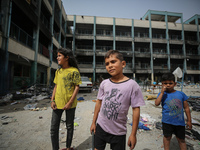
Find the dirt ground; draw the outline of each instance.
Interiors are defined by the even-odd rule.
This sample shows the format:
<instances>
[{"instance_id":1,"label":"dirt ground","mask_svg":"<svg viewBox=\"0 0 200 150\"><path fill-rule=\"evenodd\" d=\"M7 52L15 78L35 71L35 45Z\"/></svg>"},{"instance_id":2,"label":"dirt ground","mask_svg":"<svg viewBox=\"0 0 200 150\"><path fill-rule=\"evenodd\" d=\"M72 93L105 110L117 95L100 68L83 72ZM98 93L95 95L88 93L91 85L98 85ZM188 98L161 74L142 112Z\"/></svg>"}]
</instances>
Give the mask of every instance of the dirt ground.
<instances>
[{"instance_id":1,"label":"dirt ground","mask_svg":"<svg viewBox=\"0 0 200 150\"><path fill-rule=\"evenodd\" d=\"M50 107L50 99L46 99L35 102L39 104L37 104L38 110L33 111L29 110L24 110L24 106L28 103L23 102L11 105L10 103L5 106L0 106L0 150L9 150L13 149L18 150L47 150L51 149L50 126L52 110ZM142 129L138 129L137 136L137 144L135 148L137 150L163 150L163 145L162 138L163 140L162 130L156 128L155 125L156 123L161 121L161 106L156 107L154 104L154 100L146 100L146 95L152 95L156 96L160 89L155 89L154 94L151 92L147 92L142 89L146 105L141 108L141 118L144 117L148 119L146 123L151 130L147 131ZM92 137L90 133L90 126L92 121L95 104L96 103L92 100L96 100L97 91L93 91L92 93L79 93L77 97L83 97L84 100L78 102L75 118L75 123L76 123L72 145L77 150L92 150ZM60 130L60 148L64 148L65 144L66 134L65 123L61 121ZM188 149L200 150L200 141L186 138ZM182 90L189 96L200 96L200 89L192 87L186 87ZM131 122L132 112L129 108L127 127L127 140L131 131ZM170 147L171 150L175 150L179 149L176 138L173 136ZM200 119L200 112L192 111L192 118L196 119ZM194 125L192 127L200 133L200 126ZM63 114L62 119L64 122L65 116ZM110 149L109 145L107 145L106 150ZM178 87L177 90L181 90ZM129 148L125 148L128 150Z\"/></svg>"}]
</instances>

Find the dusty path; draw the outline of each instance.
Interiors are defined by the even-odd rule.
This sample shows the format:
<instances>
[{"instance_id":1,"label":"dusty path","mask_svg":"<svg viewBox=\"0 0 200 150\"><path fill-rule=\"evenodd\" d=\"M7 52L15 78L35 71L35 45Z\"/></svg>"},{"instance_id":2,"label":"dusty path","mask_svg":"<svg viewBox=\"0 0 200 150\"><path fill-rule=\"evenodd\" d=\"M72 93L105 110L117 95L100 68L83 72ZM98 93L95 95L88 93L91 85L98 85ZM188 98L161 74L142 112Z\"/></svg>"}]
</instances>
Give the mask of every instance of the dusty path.
<instances>
[{"instance_id":1,"label":"dusty path","mask_svg":"<svg viewBox=\"0 0 200 150\"><path fill-rule=\"evenodd\" d=\"M22 110L25 104L8 105L0 108L0 119L4 116L9 117L0 121L0 150L9 150L13 149L18 150L48 150L52 149L51 147L50 132L50 125L52 108L51 110L48 98L37 103L40 109L39 111ZM85 101L79 102L76 111L76 115L75 122L79 125L75 127L73 142L72 145L78 150L91 150L92 146L92 137L89 130L92 120L95 102L91 101L96 99L96 92L90 93L79 93L77 97L84 97ZM150 131L138 130L137 135L137 141L136 150L162 150L162 131L155 128L155 122L161 121L161 107L154 107L154 100L145 100L146 105L141 108L141 116L146 116L150 122L146 123L149 124L152 129ZM66 131L64 123L61 123L60 130L60 148L64 148L65 146ZM187 142L193 145L194 150L200 150L200 141L196 140L188 140L187 138ZM127 140L131 131L131 125L128 123L131 123L132 112L129 109L127 128L128 131L127 136ZM188 95L200 96L199 90L186 89ZM174 150L178 149L177 141L174 137L171 145L171 149ZM196 118L200 118L200 112L192 111L192 117ZM193 126L200 131L199 126ZM107 145L106 150L110 150L109 145ZM150 93L143 92L144 96ZM65 120L65 116L63 114L62 120ZM46 107L46 109L42 108ZM127 146L127 150L129 149Z\"/></svg>"}]
</instances>

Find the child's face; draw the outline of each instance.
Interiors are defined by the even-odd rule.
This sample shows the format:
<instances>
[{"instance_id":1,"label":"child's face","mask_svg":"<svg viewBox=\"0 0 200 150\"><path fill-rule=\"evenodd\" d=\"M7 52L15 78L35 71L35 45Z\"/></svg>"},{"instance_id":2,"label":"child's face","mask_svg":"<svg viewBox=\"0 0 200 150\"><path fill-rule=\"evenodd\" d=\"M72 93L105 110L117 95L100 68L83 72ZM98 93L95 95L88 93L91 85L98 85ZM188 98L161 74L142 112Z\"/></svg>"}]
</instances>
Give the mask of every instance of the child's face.
<instances>
[{"instance_id":1,"label":"child's face","mask_svg":"<svg viewBox=\"0 0 200 150\"><path fill-rule=\"evenodd\" d=\"M167 81L162 81L162 86L164 86L165 87L167 92L169 92L173 91L175 86L176 86L176 82L175 82L171 80L165 80Z\"/></svg>"},{"instance_id":2,"label":"child's face","mask_svg":"<svg viewBox=\"0 0 200 150\"><path fill-rule=\"evenodd\" d=\"M112 76L115 76L123 74L123 69L126 65L125 61L121 61L117 58L115 54L111 55L110 56L110 57L105 59L105 64L107 72Z\"/></svg>"},{"instance_id":3,"label":"child's face","mask_svg":"<svg viewBox=\"0 0 200 150\"><path fill-rule=\"evenodd\" d=\"M58 64L62 66L65 62L66 64L66 62L68 59L68 57L64 57L64 55L58 52L57 54L57 58Z\"/></svg>"}]
</instances>

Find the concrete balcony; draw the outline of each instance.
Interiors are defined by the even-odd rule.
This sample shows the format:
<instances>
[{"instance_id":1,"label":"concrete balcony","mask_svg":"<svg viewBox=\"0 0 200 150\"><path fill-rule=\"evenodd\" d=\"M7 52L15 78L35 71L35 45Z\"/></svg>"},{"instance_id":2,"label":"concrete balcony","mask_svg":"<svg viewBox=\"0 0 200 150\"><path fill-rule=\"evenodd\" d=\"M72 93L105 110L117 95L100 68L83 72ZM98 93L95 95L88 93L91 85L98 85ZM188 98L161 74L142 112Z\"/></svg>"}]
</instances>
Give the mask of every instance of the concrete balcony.
<instances>
[{"instance_id":1,"label":"concrete balcony","mask_svg":"<svg viewBox=\"0 0 200 150\"><path fill-rule=\"evenodd\" d=\"M196 54L186 54L186 58L189 59L195 59L200 60L200 55L198 54L194 55Z\"/></svg>"},{"instance_id":2,"label":"concrete balcony","mask_svg":"<svg viewBox=\"0 0 200 150\"><path fill-rule=\"evenodd\" d=\"M166 44L167 42L167 40L165 39L152 39L152 42L155 43L162 43Z\"/></svg>"},{"instance_id":3,"label":"concrete balcony","mask_svg":"<svg viewBox=\"0 0 200 150\"><path fill-rule=\"evenodd\" d=\"M183 40L169 40L170 45L171 44L174 44L183 45Z\"/></svg>"},{"instance_id":4,"label":"concrete balcony","mask_svg":"<svg viewBox=\"0 0 200 150\"><path fill-rule=\"evenodd\" d=\"M147 43L150 43L150 38L144 37L145 38L135 37L134 40L134 42L140 42L145 43L143 42Z\"/></svg>"},{"instance_id":5,"label":"concrete balcony","mask_svg":"<svg viewBox=\"0 0 200 150\"><path fill-rule=\"evenodd\" d=\"M151 69L142 69L138 70L136 69L135 73L141 73L139 74L147 73L151 73Z\"/></svg>"},{"instance_id":6,"label":"concrete balcony","mask_svg":"<svg viewBox=\"0 0 200 150\"><path fill-rule=\"evenodd\" d=\"M168 58L168 55L166 54L160 54L156 53L156 55L154 52L153 57L156 58Z\"/></svg>"},{"instance_id":7,"label":"concrete balcony","mask_svg":"<svg viewBox=\"0 0 200 150\"><path fill-rule=\"evenodd\" d=\"M93 35L76 35L76 37L75 35L76 39L82 39L83 40L84 39L89 40L93 40Z\"/></svg>"},{"instance_id":8,"label":"concrete balcony","mask_svg":"<svg viewBox=\"0 0 200 150\"><path fill-rule=\"evenodd\" d=\"M96 40L104 40L113 41L113 37L111 36L96 36Z\"/></svg>"},{"instance_id":9,"label":"concrete balcony","mask_svg":"<svg viewBox=\"0 0 200 150\"><path fill-rule=\"evenodd\" d=\"M93 50L91 48L91 50L77 49L76 49L75 53L76 55L89 56L93 56Z\"/></svg>"},{"instance_id":10,"label":"concrete balcony","mask_svg":"<svg viewBox=\"0 0 200 150\"><path fill-rule=\"evenodd\" d=\"M116 41L126 41L127 43L127 41L131 42L132 40L132 38L130 37L120 37L116 36Z\"/></svg>"},{"instance_id":11,"label":"concrete balcony","mask_svg":"<svg viewBox=\"0 0 200 150\"><path fill-rule=\"evenodd\" d=\"M189 69L185 72L188 74L195 74L199 75L200 74L200 70L189 70Z\"/></svg>"},{"instance_id":12,"label":"concrete balcony","mask_svg":"<svg viewBox=\"0 0 200 150\"><path fill-rule=\"evenodd\" d=\"M150 58L151 56L150 52L143 53L139 52L135 52L135 57L146 58Z\"/></svg>"},{"instance_id":13,"label":"concrete balcony","mask_svg":"<svg viewBox=\"0 0 200 150\"><path fill-rule=\"evenodd\" d=\"M170 58L175 59L184 59L184 55L182 54L170 54Z\"/></svg>"}]
</instances>

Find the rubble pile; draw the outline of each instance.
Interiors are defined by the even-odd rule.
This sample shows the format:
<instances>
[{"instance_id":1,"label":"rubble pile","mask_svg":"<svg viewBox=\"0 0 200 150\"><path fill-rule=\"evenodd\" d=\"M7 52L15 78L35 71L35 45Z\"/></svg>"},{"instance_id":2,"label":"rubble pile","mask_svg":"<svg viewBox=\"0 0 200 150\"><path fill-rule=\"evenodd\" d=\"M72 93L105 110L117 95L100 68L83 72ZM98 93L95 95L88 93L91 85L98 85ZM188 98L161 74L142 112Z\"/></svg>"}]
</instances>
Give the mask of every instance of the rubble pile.
<instances>
[{"instance_id":1,"label":"rubble pile","mask_svg":"<svg viewBox=\"0 0 200 150\"><path fill-rule=\"evenodd\" d=\"M48 87L44 85L33 85L35 86L31 86L31 87L24 90L15 91L15 92L7 94L8 95L3 96L0 100L0 106L7 105L8 103L12 103L10 104L13 105L17 103L34 103L41 100L45 99L50 98L50 97L52 93L53 87Z\"/></svg>"},{"instance_id":2,"label":"rubble pile","mask_svg":"<svg viewBox=\"0 0 200 150\"><path fill-rule=\"evenodd\" d=\"M192 107L192 110L199 112L200 110L200 97L196 96L190 96L188 100L186 101L188 102L190 107Z\"/></svg>"}]
</instances>

